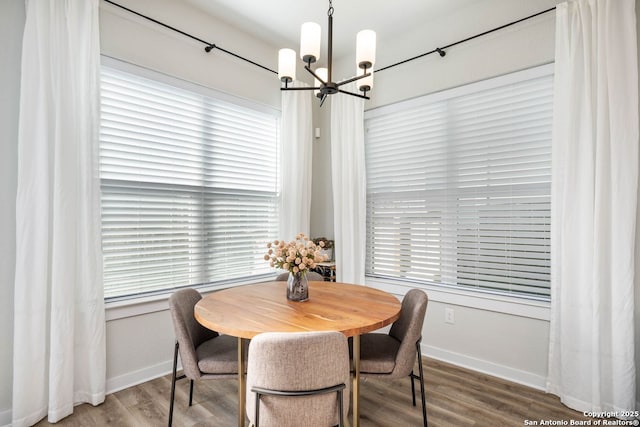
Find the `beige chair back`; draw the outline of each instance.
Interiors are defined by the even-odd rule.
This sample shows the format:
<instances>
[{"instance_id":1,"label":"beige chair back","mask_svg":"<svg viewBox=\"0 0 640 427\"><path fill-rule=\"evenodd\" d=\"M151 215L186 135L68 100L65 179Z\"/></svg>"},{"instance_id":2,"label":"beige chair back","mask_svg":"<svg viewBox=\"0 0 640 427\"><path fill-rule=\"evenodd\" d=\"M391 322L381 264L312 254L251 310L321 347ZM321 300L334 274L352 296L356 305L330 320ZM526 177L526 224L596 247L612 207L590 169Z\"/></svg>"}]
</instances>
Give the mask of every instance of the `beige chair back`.
<instances>
[{"instance_id":1,"label":"beige chair back","mask_svg":"<svg viewBox=\"0 0 640 427\"><path fill-rule=\"evenodd\" d=\"M194 289L189 288L180 290L171 295L169 299L169 305L175 333L179 346L179 350L184 372L187 377L192 380L198 379L203 375L198 367L198 357L196 353L196 348L202 343L218 336L217 332L209 330L198 323L194 316L194 308L196 304L202 297L200 293Z\"/></svg>"},{"instance_id":2,"label":"beige chair back","mask_svg":"<svg viewBox=\"0 0 640 427\"><path fill-rule=\"evenodd\" d=\"M247 389L246 410L251 423L255 424L256 393L252 392L253 387L279 391L304 391L315 390L344 384L343 399L343 415L346 420L349 405L350 375L348 345L345 336L337 332L308 332L306 333L264 333L253 338L249 346L249 352L246 384ZM339 408L337 393L307 396L282 396L262 395L260 403L259 427L298 427L303 426L326 427L338 425Z\"/></svg>"},{"instance_id":3,"label":"beige chair back","mask_svg":"<svg viewBox=\"0 0 640 427\"><path fill-rule=\"evenodd\" d=\"M389 334L400 342L400 346L397 353L394 370L391 374L394 377L404 377L412 373L417 354L416 349L416 343L421 337L422 331L428 300L427 294L421 290L417 289L411 289L405 296L402 302L400 318L392 325Z\"/></svg>"}]
</instances>

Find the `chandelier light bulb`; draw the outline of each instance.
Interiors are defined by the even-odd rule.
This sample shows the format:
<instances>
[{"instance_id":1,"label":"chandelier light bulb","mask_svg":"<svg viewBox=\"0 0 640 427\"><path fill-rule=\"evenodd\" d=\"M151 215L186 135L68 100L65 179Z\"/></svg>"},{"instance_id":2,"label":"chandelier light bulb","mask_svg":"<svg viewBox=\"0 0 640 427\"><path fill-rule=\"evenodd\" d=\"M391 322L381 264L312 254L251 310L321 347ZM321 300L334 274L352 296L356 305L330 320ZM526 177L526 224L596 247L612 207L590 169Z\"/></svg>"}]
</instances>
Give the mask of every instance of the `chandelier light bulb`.
<instances>
[{"instance_id":1,"label":"chandelier light bulb","mask_svg":"<svg viewBox=\"0 0 640 427\"><path fill-rule=\"evenodd\" d=\"M320 59L321 35L321 27L319 24L312 22L307 22L302 24L301 28L300 47L300 58L306 63L313 63Z\"/></svg>"},{"instance_id":2,"label":"chandelier light bulb","mask_svg":"<svg viewBox=\"0 0 640 427\"><path fill-rule=\"evenodd\" d=\"M359 68L371 68L375 64L376 46L376 33L371 30L362 30L357 33L356 42L356 63Z\"/></svg>"},{"instance_id":3,"label":"chandelier light bulb","mask_svg":"<svg viewBox=\"0 0 640 427\"><path fill-rule=\"evenodd\" d=\"M282 82L288 83L296 79L296 52L291 49L284 48L279 50L278 59L278 76Z\"/></svg>"},{"instance_id":4,"label":"chandelier light bulb","mask_svg":"<svg viewBox=\"0 0 640 427\"><path fill-rule=\"evenodd\" d=\"M316 75L326 82L328 77L328 69L326 68L319 68L315 70ZM314 86L318 87L322 85L323 84L321 81L314 77ZM315 91L314 89L314 93L317 97L320 93L320 90L316 89Z\"/></svg>"}]
</instances>

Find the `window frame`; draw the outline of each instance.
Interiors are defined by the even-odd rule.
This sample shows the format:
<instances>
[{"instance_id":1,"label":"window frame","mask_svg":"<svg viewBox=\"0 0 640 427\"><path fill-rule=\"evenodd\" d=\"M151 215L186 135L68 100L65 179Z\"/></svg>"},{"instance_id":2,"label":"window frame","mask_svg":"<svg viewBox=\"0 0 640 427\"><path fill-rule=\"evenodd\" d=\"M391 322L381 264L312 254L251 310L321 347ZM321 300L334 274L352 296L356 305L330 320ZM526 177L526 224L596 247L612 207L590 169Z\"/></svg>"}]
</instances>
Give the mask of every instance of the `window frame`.
<instances>
[{"instance_id":1,"label":"window frame","mask_svg":"<svg viewBox=\"0 0 640 427\"><path fill-rule=\"evenodd\" d=\"M160 72L104 55L101 55L101 65L120 71L194 93L220 101L273 116L276 120L277 137L276 156L279 160L280 152L279 142L281 111L275 107L255 101L243 98ZM105 297L105 305L107 309L107 320L114 320L147 313L166 310L166 300L178 287L174 287L124 295ZM273 279L276 271L250 277L225 279L221 281L192 285L202 293L206 293L230 287L260 282ZM276 208L279 208L280 185L278 181Z\"/></svg>"},{"instance_id":2,"label":"window frame","mask_svg":"<svg viewBox=\"0 0 640 427\"><path fill-rule=\"evenodd\" d=\"M372 286L399 295L403 295L411 288L418 287L429 292L431 300L449 304L458 305L543 320L549 321L550 297L528 295L510 294L498 291L494 292L488 290L405 278L384 276L367 273L365 277L367 285ZM464 95L540 77L553 76L554 63L549 63L526 69L515 71L487 79L444 90L388 105L374 108L365 112L365 120L392 113L396 113Z\"/></svg>"}]
</instances>

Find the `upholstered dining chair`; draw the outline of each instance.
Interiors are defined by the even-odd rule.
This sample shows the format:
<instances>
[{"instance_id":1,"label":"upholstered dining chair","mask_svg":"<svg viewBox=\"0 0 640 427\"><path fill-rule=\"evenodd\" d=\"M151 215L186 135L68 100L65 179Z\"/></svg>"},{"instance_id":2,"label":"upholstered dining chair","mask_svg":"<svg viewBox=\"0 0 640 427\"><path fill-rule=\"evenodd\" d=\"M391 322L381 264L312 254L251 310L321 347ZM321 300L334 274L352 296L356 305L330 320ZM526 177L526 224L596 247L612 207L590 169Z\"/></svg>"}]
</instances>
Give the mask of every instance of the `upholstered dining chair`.
<instances>
[{"instance_id":1,"label":"upholstered dining chair","mask_svg":"<svg viewBox=\"0 0 640 427\"><path fill-rule=\"evenodd\" d=\"M263 333L253 338L249 346L248 366L246 381L247 386L246 411L251 423L256 427L288 427L311 426L317 427L342 426L348 411L350 371L347 339L340 332L294 332L290 333Z\"/></svg>"},{"instance_id":2,"label":"upholstered dining chair","mask_svg":"<svg viewBox=\"0 0 640 427\"><path fill-rule=\"evenodd\" d=\"M176 338L175 345L168 426L172 426L176 381L186 377L190 380L189 406L192 406L194 382L196 380L221 379L237 379L238 366L237 357L237 338L221 335L202 326L197 322L194 316L194 308L196 304L202 297L200 293L193 289L188 288L177 291L169 297L169 305ZM177 378L177 369L178 353L182 362L184 374Z\"/></svg>"},{"instance_id":3,"label":"upholstered dining chair","mask_svg":"<svg viewBox=\"0 0 640 427\"><path fill-rule=\"evenodd\" d=\"M400 317L392 325L388 334L378 333L368 333L360 336L360 375L364 378L369 377L395 379L410 376L411 380L413 406L416 406L414 379L418 379L420 383L423 419L424 427L427 427L427 417L423 369L420 348L421 336L428 300L426 293L417 289L411 289L405 296L402 302ZM419 375L415 375L414 367L416 355L418 360L418 369Z\"/></svg>"},{"instance_id":4,"label":"upholstered dining chair","mask_svg":"<svg viewBox=\"0 0 640 427\"><path fill-rule=\"evenodd\" d=\"M310 271L306 273L306 276L308 281L324 281L324 277L320 274L315 272ZM289 273L281 273L276 277L276 281L287 281L289 276Z\"/></svg>"}]
</instances>

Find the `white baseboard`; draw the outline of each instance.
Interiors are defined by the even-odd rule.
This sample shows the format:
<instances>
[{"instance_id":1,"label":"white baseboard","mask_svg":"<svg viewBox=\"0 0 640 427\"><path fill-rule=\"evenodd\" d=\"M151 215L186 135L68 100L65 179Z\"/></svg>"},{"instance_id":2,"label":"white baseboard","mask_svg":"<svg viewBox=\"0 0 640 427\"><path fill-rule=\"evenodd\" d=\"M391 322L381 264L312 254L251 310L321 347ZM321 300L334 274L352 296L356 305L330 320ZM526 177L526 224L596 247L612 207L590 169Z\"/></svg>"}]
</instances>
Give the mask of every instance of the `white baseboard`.
<instances>
[{"instance_id":1,"label":"white baseboard","mask_svg":"<svg viewBox=\"0 0 640 427\"><path fill-rule=\"evenodd\" d=\"M540 390L545 391L546 383L546 378L542 376L514 368L508 367L488 361L453 352L432 346L421 344L421 351L423 355L445 362L465 368L497 377Z\"/></svg>"},{"instance_id":2,"label":"white baseboard","mask_svg":"<svg viewBox=\"0 0 640 427\"><path fill-rule=\"evenodd\" d=\"M0 410L0 426L4 427L8 427L11 425L12 417L12 412L11 408L6 410Z\"/></svg>"},{"instance_id":3,"label":"white baseboard","mask_svg":"<svg viewBox=\"0 0 640 427\"><path fill-rule=\"evenodd\" d=\"M172 372L173 360L170 360L135 371L130 372L113 378L107 378L106 385L106 394L111 394L124 389L152 380ZM177 369L181 369L180 364Z\"/></svg>"},{"instance_id":4,"label":"white baseboard","mask_svg":"<svg viewBox=\"0 0 640 427\"><path fill-rule=\"evenodd\" d=\"M546 384L546 378L539 375L476 358L427 345L421 343L421 351L423 355L472 370L480 372L544 391ZM154 379L170 373L172 369L172 359L140 370L127 373L123 375L107 379L106 388L106 393L110 394ZM0 426L2 424L4 412L0 412ZM10 410L7 416L10 423ZM179 363L178 369L182 369Z\"/></svg>"}]
</instances>

